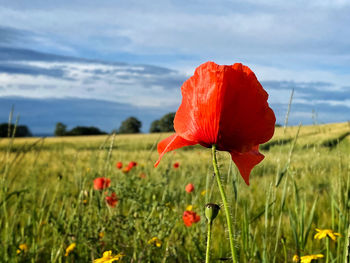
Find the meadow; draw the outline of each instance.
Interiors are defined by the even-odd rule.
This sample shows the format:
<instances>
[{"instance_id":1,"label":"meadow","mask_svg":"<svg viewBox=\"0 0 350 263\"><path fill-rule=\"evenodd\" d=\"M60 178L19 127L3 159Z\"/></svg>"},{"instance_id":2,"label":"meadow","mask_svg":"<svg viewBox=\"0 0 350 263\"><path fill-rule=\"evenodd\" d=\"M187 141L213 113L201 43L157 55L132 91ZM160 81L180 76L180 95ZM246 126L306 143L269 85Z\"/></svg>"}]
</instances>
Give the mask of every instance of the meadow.
<instances>
[{"instance_id":1,"label":"meadow","mask_svg":"<svg viewBox=\"0 0 350 263\"><path fill-rule=\"evenodd\" d=\"M205 262L207 226L204 211L206 203L220 203L220 197L213 173L211 150L200 146L186 147L165 155L157 169L152 166L158 158L156 143L170 134L140 134L79 137L0 139L0 262L91 262L102 257L103 252L111 250L113 254L120 255L119 262ZM218 161L231 212L239 262L292 262L294 255L324 254L317 262L346 262L348 250L348 237L350 198L350 123L345 123L277 128L274 137L260 148L265 158L251 173L250 187L246 185L227 152L218 152ZM224 212L222 208L213 224L211 256L213 262L229 262L230 252ZM330 229L340 234L335 241L329 238L315 239L316 229ZM201 219L189 227L185 225L182 217L185 210L195 211ZM111 180L109 187L103 190L95 190L93 180L99 177L105 177ZM114 207L106 203L106 196L110 196L115 191L118 201ZM136 166L128 171L116 167L116 162L122 162L124 168L130 162L137 162ZM186 193L185 186L193 183L194 191Z\"/></svg>"}]
</instances>

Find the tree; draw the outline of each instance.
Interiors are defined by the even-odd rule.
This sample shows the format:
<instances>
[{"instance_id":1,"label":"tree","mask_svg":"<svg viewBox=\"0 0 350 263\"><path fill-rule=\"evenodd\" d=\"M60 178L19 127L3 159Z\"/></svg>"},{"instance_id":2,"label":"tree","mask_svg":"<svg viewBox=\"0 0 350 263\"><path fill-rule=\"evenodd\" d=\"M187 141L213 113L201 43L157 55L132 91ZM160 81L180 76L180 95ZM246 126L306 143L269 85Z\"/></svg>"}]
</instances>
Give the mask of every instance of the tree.
<instances>
[{"instance_id":1,"label":"tree","mask_svg":"<svg viewBox=\"0 0 350 263\"><path fill-rule=\"evenodd\" d=\"M150 133L156 133L161 132L159 124L159 120L156 120L152 122L150 128Z\"/></svg>"},{"instance_id":2,"label":"tree","mask_svg":"<svg viewBox=\"0 0 350 263\"><path fill-rule=\"evenodd\" d=\"M152 122L150 129L151 134L152 133L157 132L173 132L174 130L174 124L173 124L175 116L175 112L170 112L172 113L165 114L160 120L156 120Z\"/></svg>"},{"instance_id":3,"label":"tree","mask_svg":"<svg viewBox=\"0 0 350 263\"><path fill-rule=\"evenodd\" d=\"M17 125L16 128L14 137L31 137L32 135L32 134L27 126L23 125ZM8 137L8 130L9 130L8 123L3 123L1 124L0 125L0 137ZM15 126L14 124L10 124L10 133L9 135L12 136L15 128Z\"/></svg>"},{"instance_id":4,"label":"tree","mask_svg":"<svg viewBox=\"0 0 350 263\"><path fill-rule=\"evenodd\" d=\"M64 123L58 122L56 125L56 127L54 133L55 136L62 136L66 135L66 125L62 124Z\"/></svg>"},{"instance_id":5,"label":"tree","mask_svg":"<svg viewBox=\"0 0 350 263\"><path fill-rule=\"evenodd\" d=\"M142 125L142 124L137 118L133 117L130 117L128 118L122 122L118 132L121 134L138 133L140 133L140 129Z\"/></svg>"},{"instance_id":6,"label":"tree","mask_svg":"<svg viewBox=\"0 0 350 263\"><path fill-rule=\"evenodd\" d=\"M174 130L174 124L175 112L171 112L163 116L159 121L159 125L161 132L173 132Z\"/></svg>"},{"instance_id":7,"label":"tree","mask_svg":"<svg viewBox=\"0 0 350 263\"><path fill-rule=\"evenodd\" d=\"M104 132L95 127L91 126L92 127L78 126L76 127L75 127L71 130L65 133L65 135L73 136L90 135L102 135L107 133L105 132Z\"/></svg>"},{"instance_id":8,"label":"tree","mask_svg":"<svg viewBox=\"0 0 350 263\"><path fill-rule=\"evenodd\" d=\"M60 122L56 124L55 135L56 136L71 136L90 135L99 135L106 134L106 133L93 126L89 127L81 126L77 126L72 129L68 131L66 129L66 125L64 125L64 124Z\"/></svg>"}]
</instances>

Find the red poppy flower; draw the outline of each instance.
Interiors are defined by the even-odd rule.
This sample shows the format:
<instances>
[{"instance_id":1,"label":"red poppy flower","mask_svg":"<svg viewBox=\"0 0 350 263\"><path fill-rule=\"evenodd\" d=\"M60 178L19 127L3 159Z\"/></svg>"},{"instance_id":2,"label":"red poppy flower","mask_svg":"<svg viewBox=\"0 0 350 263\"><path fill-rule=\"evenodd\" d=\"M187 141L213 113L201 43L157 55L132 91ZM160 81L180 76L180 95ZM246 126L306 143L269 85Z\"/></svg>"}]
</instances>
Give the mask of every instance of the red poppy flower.
<instances>
[{"instance_id":1,"label":"red poppy flower","mask_svg":"<svg viewBox=\"0 0 350 263\"><path fill-rule=\"evenodd\" d=\"M123 166L122 162L117 162L116 164L116 168L119 169L121 169Z\"/></svg>"},{"instance_id":2,"label":"red poppy flower","mask_svg":"<svg viewBox=\"0 0 350 263\"><path fill-rule=\"evenodd\" d=\"M124 173L128 173L132 168L133 167L127 166L123 168L122 171Z\"/></svg>"},{"instance_id":3,"label":"red poppy flower","mask_svg":"<svg viewBox=\"0 0 350 263\"><path fill-rule=\"evenodd\" d=\"M187 191L185 192L192 193L190 192L194 191L194 185L190 183L191 184L186 185L185 190Z\"/></svg>"},{"instance_id":4,"label":"red poppy flower","mask_svg":"<svg viewBox=\"0 0 350 263\"><path fill-rule=\"evenodd\" d=\"M108 205L112 207L115 207L118 202L118 200L116 195L117 194L113 192L110 196L106 196L105 199Z\"/></svg>"},{"instance_id":5,"label":"red poppy flower","mask_svg":"<svg viewBox=\"0 0 350 263\"><path fill-rule=\"evenodd\" d=\"M94 179L93 184L94 182L94 189L97 190L102 190L109 187L110 185L111 180L107 178L103 177L99 177L99 178Z\"/></svg>"},{"instance_id":6,"label":"red poppy flower","mask_svg":"<svg viewBox=\"0 0 350 263\"><path fill-rule=\"evenodd\" d=\"M273 136L275 124L275 116L267 101L268 95L259 82L254 74L248 67L238 63L229 66L216 64L212 62L207 62L198 67L193 75L182 85L182 102L175 116L174 123L175 134L161 141L158 145L159 158L155 165L156 167L165 153L186 146L198 144L208 148L215 144L220 151L228 151L239 170L246 183L249 184L249 176L253 167L262 161L264 157L259 151L259 144L265 143Z\"/></svg>"},{"instance_id":7,"label":"red poppy flower","mask_svg":"<svg viewBox=\"0 0 350 263\"><path fill-rule=\"evenodd\" d=\"M194 212L192 211L185 211L183 215L183 220L186 226L189 227L194 223L196 223L200 221L200 216Z\"/></svg>"},{"instance_id":8,"label":"red poppy flower","mask_svg":"<svg viewBox=\"0 0 350 263\"><path fill-rule=\"evenodd\" d=\"M137 166L137 163L133 161L131 162L129 162L128 167L134 168L133 167Z\"/></svg>"},{"instance_id":9,"label":"red poppy flower","mask_svg":"<svg viewBox=\"0 0 350 263\"><path fill-rule=\"evenodd\" d=\"M179 167L180 164L177 162L173 164L173 166L175 169Z\"/></svg>"},{"instance_id":10,"label":"red poppy flower","mask_svg":"<svg viewBox=\"0 0 350 263\"><path fill-rule=\"evenodd\" d=\"M143 179L146 178L146 174L144 173L140 173L139 177Z\"/></svg>"}]
</instances>

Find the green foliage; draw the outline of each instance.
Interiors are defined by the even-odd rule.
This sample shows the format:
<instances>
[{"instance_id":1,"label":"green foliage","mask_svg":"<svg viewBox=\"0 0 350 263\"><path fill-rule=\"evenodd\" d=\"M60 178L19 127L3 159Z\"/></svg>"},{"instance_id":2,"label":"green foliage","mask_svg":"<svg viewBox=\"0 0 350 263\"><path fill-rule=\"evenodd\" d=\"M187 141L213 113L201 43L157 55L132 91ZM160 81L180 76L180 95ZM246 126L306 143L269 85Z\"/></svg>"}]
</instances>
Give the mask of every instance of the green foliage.
<instances>
[{"instance_id":1,"label":"green foliage","mask_svg":"<svg viewBox=\"0 0 350 263\"><path fill-rule=\"evenodd\" d=\"M0 137L8 137L8 135L12 136L15 128L15 132L14 137L31 137L32 135L28 127L24 125L19 125L15 126L14 124L10 124L10 129L9 131L8 123L4 123L0 124Z\"/></svg>"},{"instance_id":2,"label":"green foliage","mask_svg":"<svg viewBox=\"0 0 350 263\"><path fill-rule=\"evenodd\" d=\"M175 112L171 112L163 116L160 120L156 120L152 122L150 129L151 134L152 133L161 132L174 132L174 124L173 124L175 116Z\"/></svg>"},{"instance_id":3,"label":"green foliage","mask_svg":"<svg viewBox=\"0 0 350 263\"><path fill-rule=\"evenodd\" d=\"M130 117L128 118L122 122L120 127L118 131L118 133L123 134L127 134L140 133L140 128L141 130L142 125L141 121L134 117Z\"/></svg>"},{"instance_id":4,"label":"green foliage","mask_svg":"<svg viewBox=\"0 0 350 263\"><path fill-rule=\"evenodd\" d=\"M97 128L92 126L91 127L79 126L75 127L69 131L66 130L66 125L63 125L65 124L59 122L59 123L56 124L55 133L54 131L55 136L74 136L93 135L99 135L108 134L105 132L101 131Z\"/></svg>"},{"instance_id":5,"label":"green foliage","mask_svg":"<svg viewBox=\"0 0 350 263\"><path fill-rule=\"evenodd\" d=\"M54 133L55 136L62 136L66 135L66 125L62 124L64 123L58 122L56 125Z\"/></svg>"},{"instance_id":6,"label":"green foliage","mask_svg":"<svg viewBox=\"0 0 350 263\"><path fill-rule=\"evenodd\" d=\"M150 133L156 133L161 132L160 125L159 126L160 122L159 120L156 120L152 122L150 128Z\"/></svg>"},{"instance_id":7,"label":"green foliage","mask_svg":"<svg viewBox=\"0 0 350 263\"><path fill-rule=\"evenodd\" d=\"M104 132L99 130L98 128L94 127L91 126L91 127L78 126L67 132L66 133L65 135L72 136L90 135L100 135L107 134Z\"/></svg>"}]
</instances>

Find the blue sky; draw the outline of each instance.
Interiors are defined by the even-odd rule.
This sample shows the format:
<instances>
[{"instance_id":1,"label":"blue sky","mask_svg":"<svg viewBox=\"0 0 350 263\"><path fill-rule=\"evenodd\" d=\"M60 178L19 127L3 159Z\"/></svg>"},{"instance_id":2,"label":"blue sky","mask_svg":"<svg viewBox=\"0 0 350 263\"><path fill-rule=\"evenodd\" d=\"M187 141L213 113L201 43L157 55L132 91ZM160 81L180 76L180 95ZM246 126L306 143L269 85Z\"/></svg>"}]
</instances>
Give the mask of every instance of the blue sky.
<instances>
[{"instance_id":1,"label":"blue sky","mask_svg":"<svg viewBox=\"0 0 350 263\"><path fill-rule=\"evenodd\" d=\"M65 122L70 128L76 125L96 125L107 131L117 128L122 120L131 115L138 117L143 123L143 132L148 131L150 122L168 112L176 110L181 100L180 87L198 65L209 60L222 64L241 62L252 69L270 95L269 101L276 114L278 123L283 123L291 90L295 89L290 118L290 124L312 124L312 112L316 111L318 123L346 121L350 118L350 2L344 0L279 1L275 0L215 1L208 0L194 1L115 1L105 0L97 1L6 1L0 0L0 122L7 121L11 105L15 104L15 113L21 116L20 123L28 125L34 134L53 132L56 121Z\"/></svg>"}]
</instances>

